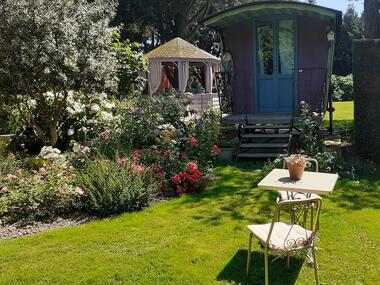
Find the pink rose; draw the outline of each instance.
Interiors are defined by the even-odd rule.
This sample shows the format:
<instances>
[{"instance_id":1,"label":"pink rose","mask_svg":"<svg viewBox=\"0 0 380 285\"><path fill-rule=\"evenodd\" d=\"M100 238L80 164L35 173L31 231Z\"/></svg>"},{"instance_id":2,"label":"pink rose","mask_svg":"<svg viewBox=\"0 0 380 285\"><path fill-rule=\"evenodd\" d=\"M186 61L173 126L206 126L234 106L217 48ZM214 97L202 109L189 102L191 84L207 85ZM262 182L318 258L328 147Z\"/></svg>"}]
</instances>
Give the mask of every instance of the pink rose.
<instances>
[{"instance_id":1,"label":"pink rose","mask_svg":"<svg viewBox=\"0 0 380 285\"><path fill-rule=\"evenodd\" d=\"M41 166L38 170L38 173L41 174L46 173L46 168L42 167Z\"/></svg>"},{"instance_id":2,"label":"pink rose","mask_svg":"<svg viewBox=\"0 0 380 285\"><path fill-rule=\"evenodd\" d=\"M84 195L84 191L79 187L77 187L76 189L75 187L74 194L79 197L80 196Z\"/></svg>"}]
</instances>

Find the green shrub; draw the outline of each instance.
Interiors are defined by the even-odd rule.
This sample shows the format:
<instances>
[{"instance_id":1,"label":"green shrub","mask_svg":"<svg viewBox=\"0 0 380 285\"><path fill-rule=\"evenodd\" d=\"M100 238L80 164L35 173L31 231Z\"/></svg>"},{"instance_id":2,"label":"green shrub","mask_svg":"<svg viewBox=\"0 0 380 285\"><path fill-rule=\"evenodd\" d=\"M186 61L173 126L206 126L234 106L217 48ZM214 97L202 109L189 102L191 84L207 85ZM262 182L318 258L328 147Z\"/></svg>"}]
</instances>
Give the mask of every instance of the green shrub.
<instances>
[{"instance_id":1,"label":"green shrub","mask_svg":"<svg viewBox=\"0 0 380 285\"><path fill-rule=\"evenodd\" d=\"M352 101L354 96L353 97L354 88L353 81L353 77L351 73L350 75L344 76L340 76L332 75L331 82L332 82L333 94L333 100L336 101Z\"/></svg>"},{"instance_id":2,"label":"green shrub","mask_svg":"<svg viewBox=\"0 0 380 285\"><path fill-rule=\"evenodd\" d=\"M0 177L0 218L2 222L14 222L20 220L36 220L50 217L80 209L82 190L76 187L74 177L73 170L69 167L65 165L49 165L45 168L41 168L37 171L30 172L19 169L14 172L10 172L5 176Z\"/></svg>"},{"instance_id":3,"label":"green shrub","mask_svg":"<svg viewBox=\"0 0 380 285\"><path fill-rule=\"evenodd\" d=\"M142 90L145 84L144 84L146 80L138 75L138 73L147 70L147 62L143 55L141 51L141 45L138 43L130 42L129 40L123 41L120 40L120 33L115 32L113 37L113 41L111 45L116 57L117 61L117 75L119 80L118 85L118 89L119 97L129 97L129 96L141 93Z\"/></svg>"},{"instance_id":4,"label":"green shrub","mask_svg":"<svg viewBox=\"0 0 380 285\"><path fill-rule=\"evenodd\" d=\"M149 169L127 161L120 162L105 160L98 160L94 161L88 161L83 171L77 173L78 184L84 189L84 209L90 213L102 216L107 216L139 210L149 205L155 196L156 190L156 185L152 177Z\"/></svg>"},{"instance_id":5,"label":"green shrub","mask_svg":"<svg viewBox=\"0 0 380 285\"><path fill-rule=\"evenodd\" d=\"M34 158L29 158L25 163L25 167L29 170L37 170L46 165L46 161L42 159Z\"/></svg>"}]
</instances>

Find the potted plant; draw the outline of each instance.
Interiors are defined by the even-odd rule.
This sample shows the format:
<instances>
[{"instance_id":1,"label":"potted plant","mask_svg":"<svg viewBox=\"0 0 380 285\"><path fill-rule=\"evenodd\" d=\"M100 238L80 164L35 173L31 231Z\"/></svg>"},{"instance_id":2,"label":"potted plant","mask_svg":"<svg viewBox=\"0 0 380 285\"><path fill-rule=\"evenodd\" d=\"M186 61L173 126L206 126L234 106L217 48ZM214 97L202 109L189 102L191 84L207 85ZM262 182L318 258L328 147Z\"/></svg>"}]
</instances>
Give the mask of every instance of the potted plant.
<instances>
[{"instance_id":1,"label":"potted plant","mask_svg":"<svg viewBox=\"0 0 380 285\"><path fill-rule=\"evenodd\" d=\"M219 146L220 144L221 151L218 155L218 159L220 160L227 161L231 161L233 160L233 156L235 152L238 145L238 141L235 139L220 139L219 142Z\"/></svg>"},{"instance_id":2,"label":"potted plant","mask_svg":"<svg viewBox=\"0 0 380 285\"><path fill-rule=\"evenodd\" d=\"M285 158L285 159L291 180L298 181L302 179L304 172L305 169L309 162L306 156L299 154L294 154L290 156Z\"/></svg>"}]
</instances>

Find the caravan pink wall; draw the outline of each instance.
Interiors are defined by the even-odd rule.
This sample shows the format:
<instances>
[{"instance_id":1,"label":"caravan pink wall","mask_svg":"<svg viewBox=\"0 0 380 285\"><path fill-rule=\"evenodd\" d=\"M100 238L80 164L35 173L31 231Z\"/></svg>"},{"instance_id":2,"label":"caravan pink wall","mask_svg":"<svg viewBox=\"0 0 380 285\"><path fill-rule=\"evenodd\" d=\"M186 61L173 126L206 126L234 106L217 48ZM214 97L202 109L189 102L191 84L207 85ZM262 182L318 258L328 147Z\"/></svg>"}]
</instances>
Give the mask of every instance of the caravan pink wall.
<instances>
[{"instance_id":1,"label":"caravan pink wall","mask_svg":"<svg viewBox=\"0 0 380 285\"><path fill-rule=\"evenodd\" d=\"M328 50L328 45L327 36L329 23L314 17L304 16L298 16L298 68L302 70L298 75L298 98L312 104L314 110L320 110L323 98L323 89L326 73ZM229 49L233 56L235 73L233 87L233 112L240 114L254 114L256 108L255 104L253 64L254 41L253 26L253 21L245 21L224 29L223 32L225 48Z\"/></svg>"}]
</instances>

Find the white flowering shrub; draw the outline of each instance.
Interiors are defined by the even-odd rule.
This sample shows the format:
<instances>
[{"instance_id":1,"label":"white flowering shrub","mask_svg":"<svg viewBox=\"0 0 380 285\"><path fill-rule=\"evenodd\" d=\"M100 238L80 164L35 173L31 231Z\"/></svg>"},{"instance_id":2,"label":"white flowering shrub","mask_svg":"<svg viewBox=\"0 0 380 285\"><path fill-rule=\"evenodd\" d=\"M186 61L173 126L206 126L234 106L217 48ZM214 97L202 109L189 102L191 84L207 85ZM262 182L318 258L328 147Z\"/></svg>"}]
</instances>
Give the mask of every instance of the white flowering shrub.
<instances>
[{"instance_id":1,"label":"white flowering shrub","mask_svg":"<svg viewBox=\"0 0 380 285\"><path fill-rule=\"evenodd\" d=\"M38 158L49 161L54 163L61 164L65 163L66 162L66 158L61 152L59 149L48 146L50 147L47 147L46 146L42 148L38 156Z\"/></svg>"},{"instance_id":2,"label":"white flowering shrub","mask_svg":"<svg viewBox=\"0 0 380 285\"><path fill-rule=\"evenodd\" d=\"M116 91L117 87L116 73L117 63L115 52L111 47L114 29L110 27L110 22L113 18L115 13L115 2L98 0L91 1L83 0L33 0L8 0L0 2L0 92L5 98L9 98L13 107L19 111L18 119L22 125L25 137L37 137L42 144L55 147L58 142L61 129L62 120L65 114L65 109L73 116L81 114L84 110L83 102L75 100L71 102L74 90L90 96L98 92L111 90Z\"/></svg>"},{"instance_id":3,"label":"white flowering shrub","mask_svg":"<svg viewBox=\"0 0 380 285\"><path fill-rule=\"evenodd\" d=\"M67 98L66 107L61 111L60 118L57 125L57 147L64 151L71 149L76 143L84 147L81 149L82 153L84 148L87 153L88 146L93 139L98 137L103 132L107 130L119 122L120 116L115 116L116 110L116 105L112 99L104 93L96 93L89 95L79 92L69 91ZM19 120L17 126L15 142L17 146L25 145L27 150L31 151L40 149L41 145L37 144L32 140L33 136L33 130L24 121ZM51 92L47 92L42 95L44 104L33 99L26 102L26 104L21 104L18 113L19 117L23 116L26 108L35 114L35 120L39 121L44 115L40 108L41 103L45 105L44 109L50 109L54 101L54 97ZM35 143L33 146L31 143Z\"/></svg>"}]
</instances>

